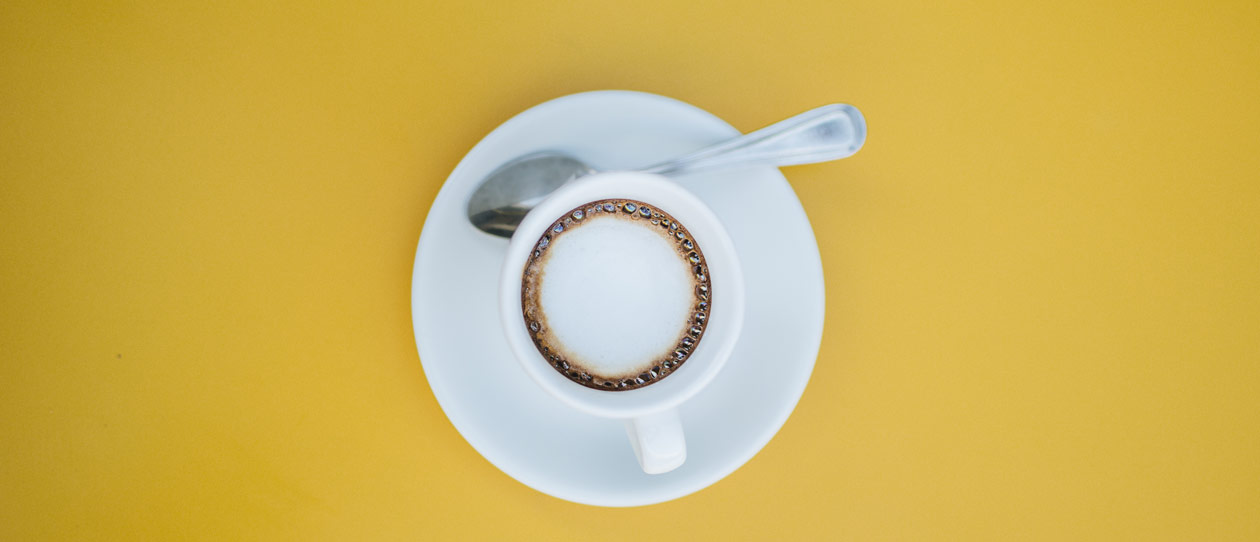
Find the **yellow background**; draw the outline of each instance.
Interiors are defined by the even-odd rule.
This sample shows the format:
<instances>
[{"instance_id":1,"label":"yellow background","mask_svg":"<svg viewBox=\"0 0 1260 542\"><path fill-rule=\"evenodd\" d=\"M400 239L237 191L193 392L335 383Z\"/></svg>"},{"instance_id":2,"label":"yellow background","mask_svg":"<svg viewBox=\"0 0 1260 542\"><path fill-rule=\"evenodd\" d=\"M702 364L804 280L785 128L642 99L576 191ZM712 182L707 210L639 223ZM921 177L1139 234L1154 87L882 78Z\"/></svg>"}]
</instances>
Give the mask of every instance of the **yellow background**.
<instances>
[{"instance_id":1,"label":"yellow background","mask_svg":"<svg viewBox=\"0 0 1260 542\"><path fill-rule=\"evenodd\" d=\"M1260 10L1255 2L983 2L624 3L410 2L365 5L4 2L0 11L0 539L414 539L426 537L667 539L1260 540ZM848 161L786 169L816 228L826 273L828 319L817 369L795 413L775 439L744 468L704 491L665 505L625 510L578 506L537 493L496 470L461 439L439 409L420 370L410 322L409 279L420 226L441 183L463 154L493 127L529 106L569 93L604 88L640 89L691 101L747 131L820 104L843 100L861 107L871 126L866 149Z\"/></svg>"}]
</instances>

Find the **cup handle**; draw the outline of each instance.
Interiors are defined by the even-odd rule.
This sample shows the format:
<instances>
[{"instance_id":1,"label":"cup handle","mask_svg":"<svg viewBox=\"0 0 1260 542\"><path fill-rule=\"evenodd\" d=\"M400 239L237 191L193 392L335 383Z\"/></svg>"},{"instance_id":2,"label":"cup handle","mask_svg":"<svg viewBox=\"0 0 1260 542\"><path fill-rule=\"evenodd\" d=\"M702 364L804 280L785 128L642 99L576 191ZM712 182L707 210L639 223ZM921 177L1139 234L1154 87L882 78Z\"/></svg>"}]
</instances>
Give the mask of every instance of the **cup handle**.
<instances>
[{"instance_id":1,"label":"cup handle","mask_svg":"<svg viewBox=\"0 0 1260 542\"><path fill-rule=\"evenodd\" d=\"M671 471L682 465L686 457L686 445L680 420L675 408L664 411L626 420L626 429L634 452L644 472L650 474L659 474Z\"/></svg>"}]
</instances>

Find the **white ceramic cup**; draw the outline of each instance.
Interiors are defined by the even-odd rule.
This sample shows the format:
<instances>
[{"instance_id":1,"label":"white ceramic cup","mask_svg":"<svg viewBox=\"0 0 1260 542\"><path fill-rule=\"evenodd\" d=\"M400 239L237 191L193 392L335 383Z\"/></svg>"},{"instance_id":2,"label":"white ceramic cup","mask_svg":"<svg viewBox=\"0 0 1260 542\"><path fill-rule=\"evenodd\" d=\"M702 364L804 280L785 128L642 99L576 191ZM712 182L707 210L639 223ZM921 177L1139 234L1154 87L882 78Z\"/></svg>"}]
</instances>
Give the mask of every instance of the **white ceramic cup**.
<instances>
[{"instance_id":1,"label":"white ceramic cup","mask_svg":"<svg viewBox=\"0 0 1260 542\"><path fill-rule=\"evenodd\" d=\"M717 216L696 196L660 175L632 172L610 172L588 176L563 186L534 207L525 217L511 239L501 276L500 291L500 316L509 345L526 373L545 391L572 408L597 416L624 421L634 453L644 471L650 474L666 473L682 465L686 457L686 445L677 407L711 383L733 352L744 319L744 282L734 246ZM522 311L521 294L523 272L536 242L556 219L578 206L598 200L617 198L639 200L665 211L681 222L704 252L712 290L711 309L703 336L686 362L668 376L650 385L626 391L605 391L588 388L569 380L548 364L530 338Z\"/></svg>"}]
</instances>

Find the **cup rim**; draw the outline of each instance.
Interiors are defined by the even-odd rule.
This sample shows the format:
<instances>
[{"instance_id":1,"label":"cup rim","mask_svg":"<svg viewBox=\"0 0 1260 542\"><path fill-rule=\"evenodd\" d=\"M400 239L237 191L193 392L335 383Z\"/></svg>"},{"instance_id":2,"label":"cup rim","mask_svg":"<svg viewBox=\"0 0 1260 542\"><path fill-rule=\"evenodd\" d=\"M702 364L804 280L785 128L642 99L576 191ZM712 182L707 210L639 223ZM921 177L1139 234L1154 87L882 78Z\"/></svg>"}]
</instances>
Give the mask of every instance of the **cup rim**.
<instances>
[{"instance_id":1,"label":"cup rim","mask_svg":"<svg viewBox=\"0 0 1260 542\"><path fill-rule=\"evenodd\" d=\"M527 214L510 240L500 277L499 303L501 324L513 355L533 381L549 394L574 408L599 416L613 418L633 418L673 408L695 395L715 378L732 354L743 324L744 308L744 288L742 272L734 245L717 215L700 199L677 183L659 175L639 172L606 172L591 175L567 184L550 195ZM583 203L612 198L624 198L644 201L660 207L686 225L694 238L704 247L713 286L713 306L704 336L686 363L669 378L637 389L621 391L596 390L574 383L551 367L537 350L528 334L520 303L520 289L524 268L533 245L558 216Z\"/></svg>"}]
</instances>

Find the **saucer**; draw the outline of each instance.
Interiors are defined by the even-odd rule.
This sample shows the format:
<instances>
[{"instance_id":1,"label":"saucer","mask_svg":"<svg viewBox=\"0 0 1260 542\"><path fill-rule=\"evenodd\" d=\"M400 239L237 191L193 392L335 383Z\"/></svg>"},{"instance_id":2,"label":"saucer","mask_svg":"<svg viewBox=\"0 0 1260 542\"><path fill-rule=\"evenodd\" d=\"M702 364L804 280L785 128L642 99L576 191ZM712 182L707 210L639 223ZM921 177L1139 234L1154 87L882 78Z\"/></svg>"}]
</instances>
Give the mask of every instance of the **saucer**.
<instances>
[{"instance_id":1,"label":"saucer","mask_svg":"<svg viewBox=\"0 0 1260 542\"><path fill-rule=\"evenodd\" d=\"M621 421L595 417L571 409L536 386L513 357L501 329L497 312L498 280L508 241L475 230L464 212L471 193L488 173L511 158L541 150L564 150L600 170L632 169L675 157L740 134L736 129L708 112L679 101L657 95L626 91L600 91L570 95L540 104L508 120L480 141L458 164L438 194L427 217L418 246L412 285L413 324L423 369L436 399L456 429L482 456L511 477L543 493L574 502L605 506L636 506L670 501L707 487L742 466L767 444L793 411L809 379L820 346L824 312L824 284L818 247L802 205L781 173L774 167L750 167L676 177L677 182L704 200L725 224L738 252L746 283L746 320L733 357L707 388L679 407L688 449L686 464L667 474L647 475L640 470Z\"/></svg>"}]
</instances>

